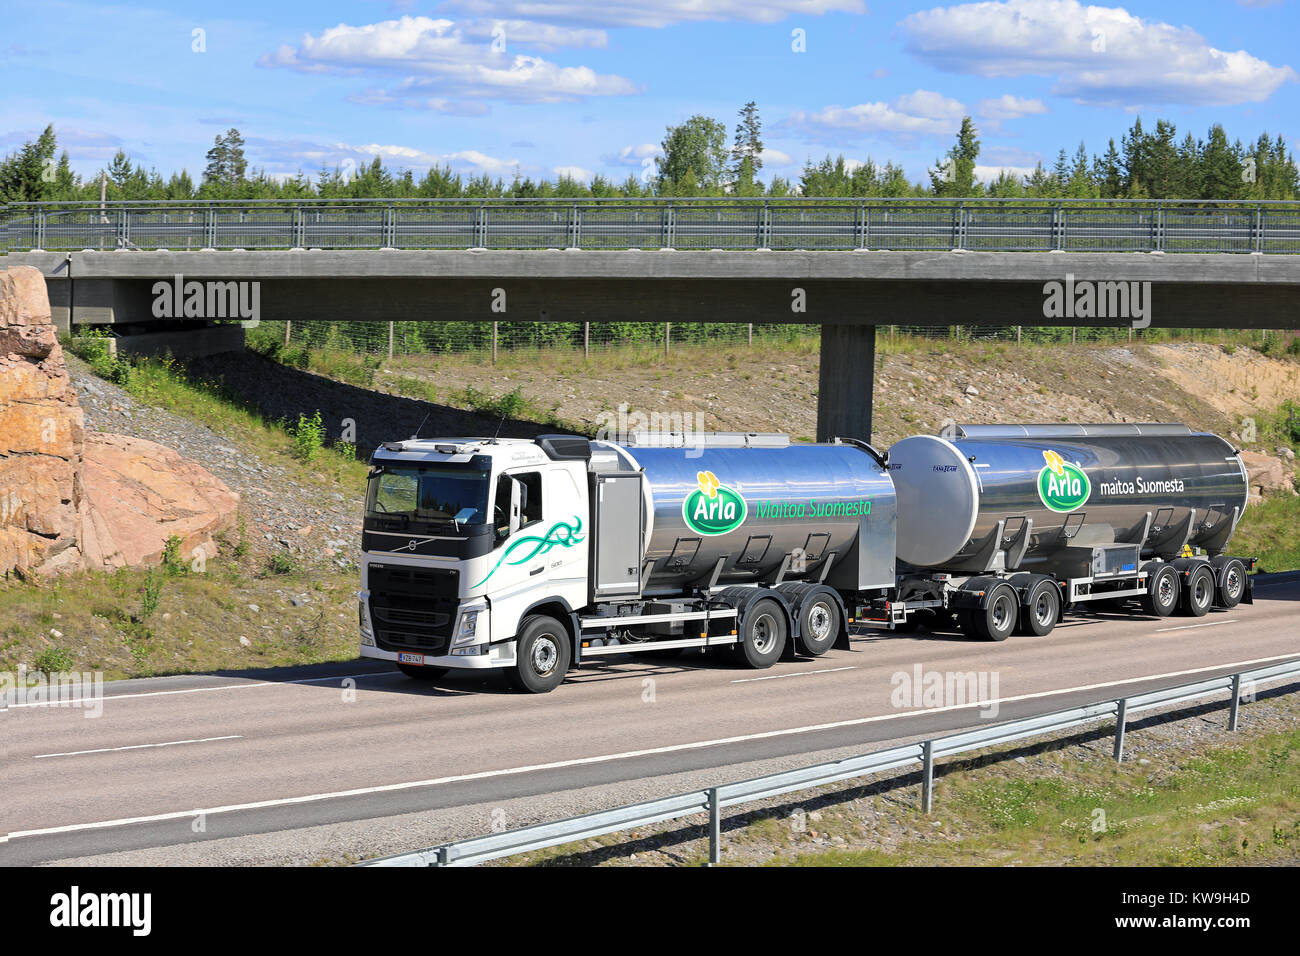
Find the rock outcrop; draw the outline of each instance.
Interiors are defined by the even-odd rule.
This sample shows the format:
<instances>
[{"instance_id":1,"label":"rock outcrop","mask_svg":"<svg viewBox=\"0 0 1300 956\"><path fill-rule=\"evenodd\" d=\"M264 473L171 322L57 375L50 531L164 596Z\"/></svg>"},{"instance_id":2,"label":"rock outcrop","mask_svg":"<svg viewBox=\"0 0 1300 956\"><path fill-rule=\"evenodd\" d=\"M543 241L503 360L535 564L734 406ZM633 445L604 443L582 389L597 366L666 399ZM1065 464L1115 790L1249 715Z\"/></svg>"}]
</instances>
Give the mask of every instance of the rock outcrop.
<instances>
[{"instance_id":1,"label":"rock outcrop","mask_svg":"<svg viewBox=\"0 0 1300 956\"><path fill-rule=\"evenodd\" d=\"M0 574L45 575L67 570L102 569L158 563L168 538L179 536L184 560L215 555L214 534L234 523L239 496L201 467L156 443L120 435L86 434L83 417L50 316L44 277L33 267L20 267L0 272Z\"/></svg>"},{"instance_id":2,"label":"rock outcrop","mask_svg":"<svg viewBox=\"0 0 1300 956\"><path fill-rule=\"evenodd\" d=\"M1247 471L1250 500L1257 501L1264 496L1277 494L1294 495L1296 491L1291 474L1285 463L1281 458L1243 450L1241 457Z\"/></svg>"},{"instance_id":3,"label":"rock outcrop","mask_svg":"<svg viewBox=\"0 0 1300 956\"><path fill-rule=\"evenodd\" d=\"M23 574L82 566L77 537L78 515L83 503L80 474L84 443L83 419L50 318L50 312L43 275L32 267L23 267L0 272L0 572L16 570Z\"/></svg>"}]
</instances>

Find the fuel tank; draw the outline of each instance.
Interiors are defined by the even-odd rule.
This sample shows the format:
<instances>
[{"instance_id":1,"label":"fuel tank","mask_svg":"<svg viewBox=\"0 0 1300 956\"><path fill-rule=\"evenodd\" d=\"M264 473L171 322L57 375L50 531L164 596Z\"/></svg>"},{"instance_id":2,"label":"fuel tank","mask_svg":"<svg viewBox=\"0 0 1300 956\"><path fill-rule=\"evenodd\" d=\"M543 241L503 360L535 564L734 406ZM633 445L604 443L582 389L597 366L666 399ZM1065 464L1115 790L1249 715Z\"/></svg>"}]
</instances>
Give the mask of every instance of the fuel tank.
<instances>
[{"instance_id":1,"label":"fuel tank","mask_svg":"<svg viewBox=\"0 0 1300 956\"><path fill-rule=\"evenodd\" d=\"M901 440L889 449L889 471L896 489L898 513L897 550L899 560L920 568L957 568L984 550L1000 522L1004 522L1002 546L1030 521L1025 560L1034 561L1069 543L1141 542L1144 556L1176 553L1186 544L1220 554L1245 509L1248 487L1245 469L1238 453L1224 439L1177 424L1108 424L1100 425L958 425L945 436L918 435Z\"/></svg>"}]
</instances>

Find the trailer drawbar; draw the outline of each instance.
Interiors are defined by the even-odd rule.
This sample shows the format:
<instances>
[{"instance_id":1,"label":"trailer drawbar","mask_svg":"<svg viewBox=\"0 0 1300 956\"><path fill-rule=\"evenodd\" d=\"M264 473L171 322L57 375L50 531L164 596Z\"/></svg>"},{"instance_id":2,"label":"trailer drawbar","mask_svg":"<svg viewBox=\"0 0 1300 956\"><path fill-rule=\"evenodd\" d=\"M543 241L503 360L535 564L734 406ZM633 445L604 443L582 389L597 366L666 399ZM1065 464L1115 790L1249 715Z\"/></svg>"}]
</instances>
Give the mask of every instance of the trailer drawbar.
<instances>
[{"instance_id":1,"label":"trailer drawbar","mask_svg":"<svg viewBox=\"0 0 1300 956\"><path fill-rule=\"evenodd\" d=\"M636 435L621 444L561 434L522 439L456 438L387 442L373 454L366 495L359 618L362 656L392 661L413 679L433 679L452 669L501 669L522 691L550 692L581 662L605 655L717 650L758 669L796 653L815 656L847 643L850 623L891 630L958 625L971 638L1002 642L1013 633L1047 635L1070 609L1087 604L1146 616L1193 615L1251 600L1252 559L1226 555L1227 544L1247 504L1248 482L1240 454L1222 439L1175 425L971 425L901 440L884 453L855 440L795 445L779 434Z\"/></svg>"}]
</instances>

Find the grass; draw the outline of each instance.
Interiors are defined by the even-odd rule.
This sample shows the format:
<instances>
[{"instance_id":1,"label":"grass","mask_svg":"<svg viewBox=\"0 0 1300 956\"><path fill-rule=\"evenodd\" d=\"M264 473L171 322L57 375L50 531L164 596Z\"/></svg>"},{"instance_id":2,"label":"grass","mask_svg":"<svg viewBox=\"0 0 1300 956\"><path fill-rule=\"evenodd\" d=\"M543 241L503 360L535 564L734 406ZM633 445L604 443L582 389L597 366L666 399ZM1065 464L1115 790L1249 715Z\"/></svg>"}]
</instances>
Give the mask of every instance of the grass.
<instances>
[{"instance_id":1,"label":"grass","mask_svg":"<svg viewBox=\"0 0 1300 956\"><path fill-rule=\"evenodd\" d=\"M1266 734L1239 746L1217 747L1181 761L1174 772L1155 771L1132 762L1118 767L1098 753L1080 760L1076 752L1061 751L1038 758L1058 762L1064 771L1058 776L1001 763L945 775L937 787L935 819L943 824L934 838L909 841L894 851L870 848L797 853L783 864L802 866L920 865L998 865L1179 866L1230 865L1295 860L1300 854L1300 731ZM823 831L862 832L853 812L824 813Z\"/></svg>"},{"instance_id":2,"label":"grass","mask_svg":"<svg viewBox=\"0 0 1300 956\"><path fill-rule=\"evenodd\" d=\"M1259 557L1259 571L1274 572L1300 569L1300 496L1276 496L1248 506L1230 543L1229 551L1234 554Z\"/></svg>"},{"instance_id":3,"label":"grass","mask_svg":"<svg viewBox=\"0 0 1300 956\"><path fill-rule=\"evenodd\" d=\"M254 557L236 558L228 541L204 570L124 569L113 572L80 572L37 584L0 580L0 670L15 671L20 664L39 671L102 670L108 679L306 664L356 658L356 574L339 570L301 571L294 562L278 573L267 574ZM300 608L292 605L289 596L310 591L310 600Z\"/></svg>"}]
</instances>

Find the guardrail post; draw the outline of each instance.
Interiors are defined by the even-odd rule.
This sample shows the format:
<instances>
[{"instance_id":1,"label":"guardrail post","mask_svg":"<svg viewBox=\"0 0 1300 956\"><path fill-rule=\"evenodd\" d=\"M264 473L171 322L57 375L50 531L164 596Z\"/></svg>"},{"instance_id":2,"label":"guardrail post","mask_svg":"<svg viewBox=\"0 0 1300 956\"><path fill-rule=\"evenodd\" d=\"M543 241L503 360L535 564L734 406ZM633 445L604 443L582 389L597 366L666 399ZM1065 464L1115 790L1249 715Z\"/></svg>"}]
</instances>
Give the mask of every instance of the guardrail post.
<instances>
[{"instance_id":1,"label":"guardrail post","mask_svg":"<svg viewBox=\"0 0 1300 956\"><path fill-rule=\"evenodd\" d=\"M450 865L450 848L446 846L438 847L437 854L437 861L434 865L438 867L444 867Z\"/></svg>"},{"instance_id":2,"label":"guardrail post","mask_svg":"<svg viewBox=\"0 0 1300 956\"><path fill-rule=\"evenodd\" d=\"M1228 729L1235 732L1238 728L1238 723L1240 704L1240 696L1241 674L1234 674L1232 681L1232 694L1229 723Z\"/></svg>"},{"instance_id":3,"label":"guardrail post","mask_svg":"<svg viewBox=\"0 0 1300 956\"><path fill-rule=\"evenodd\" d=\"M1062 205L1059 203L1053 208L1053 221L1052 225L1053 233L1053 248L1057 250L1064 250L1065 229L1064 220L1065 213Z\"/></svg>"},{"instance_id":4,"label":"guardrail post","mask_svg":"<svg viewBox=\"0 0 1300 956\"><path fill-rule=\"evenodd\" d=\"M1126 717L1127 699L1120 699L1116 701L1117 714L1115 735L1113 753L1116 763L1122 762L1126 728Z\"/></svg>"},{"instance_id":5,"label":"guardrail post","mask_svg":"<svg viewBox=\"0 0 1300 956\"><path fill-rule=\"evenodd\" d=\"M922 810L924 814L930 814L932 809L933 785L933 741L928 740L922 743L923 755L922 788Z\"/></svg>"},{"instance_id":6,"label":"guardrail post","mask_svg":"<svg viewBox=\"0 0 1300 956\"><path fill-rule=\"evenodd\" d=\"M1164 251L1164 236L1163 203L1158 205L1153 217L1154 243L1154 247L1155 251Z\"/></svg>"},{"instance_id":7,"label":"guardrail post","mask_svg":"<svg viewBox=\"0 0 1300 956\"><path fill-rule=\"evenodd\" d=\"M855 210L855 248L864 250L869 248L868 238L869 234L869 212L864 202Z\"/></svg>"},{"instance_id":8,"label":"guardrail post","mask_svg":"<svg viewBox=\"0 0 1300 956\"><path fill-rule=\"evenodd\" d=\"M569 226L568 247L576 249L581 248L581 211L576 202L571 207Z\"/></svg>"},{"instance_id":9,"label":"guardrail post","mask_svg":"<svg viewBox=\"0 0 1300 956\"><path fill-rule=\"evenodd\" d=\"M381 245L388 248L396 248L395 209L390 205L384 209L382 226Z\"/></svg>"},{"instance_id":10,"label":"guardrail post","mask_svg":"<svg viewBox=\"0 0 1300 956\"><path fill-rule=\"evenodd\" d=\"M675 211L673 206L670 202L665 209L662 221L662 232L661 243L663 248L669 249L674 248L675 238Z\"/></svg>"},{"instance_id":11,"label":"guardrail post","mask_svg":"<svg viewBox=\"0 0 1300 956\"><path fill-rule=\"evenodd\" d=\"M487 226L487 213L485 204L480 204L477 210L475 228L475 245L479 248L486 248Z\"/></svg>"},{"instance_id":12,"label":"guardrail post","mask_svg":"<svg viewBox=\"0 0 1300 956\"><path fill-rule=\"evenodd\" d=\"M720 802L717 787L708 789L709 807L709 838L710 842L709 859L709 865L717 865L720 861Z\"/></svg>"},{"instance_id":13,"label":"guardrail post","mask_svg":"<svg viewBox=\"0 0 1300 956\"><path fill-rule=\"evenodd\" d=\"M1254 232L1255 234L1254 251L1258 253L1262 253L1262 244L1264 228L1264 222L1262 206L1257 205L1254 216Z\"/></svg>"},{"instance_id":14,"label":"guardrail post","mask_svg":"<svg viewBox=\"0 0 1300 956\"><path fill-rule=\"evenodd\" d=\"M36 212L36 236L35 249L45 250L46 217L43 207L38 206Z\"/></svg>"},{"instance_id":15,"label":"guardrail post","mask_svg":"<svg viewBox=\"0 0 1300 956\"><path fill-rule=\"evenodd\" d=\"M291 245L298 248L305 248L305 211L302 206L296 204L292 210L291 223L292 236Z\"/></svg>"}]
</instances>

